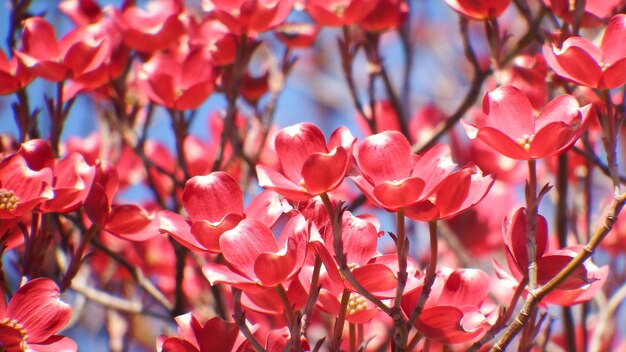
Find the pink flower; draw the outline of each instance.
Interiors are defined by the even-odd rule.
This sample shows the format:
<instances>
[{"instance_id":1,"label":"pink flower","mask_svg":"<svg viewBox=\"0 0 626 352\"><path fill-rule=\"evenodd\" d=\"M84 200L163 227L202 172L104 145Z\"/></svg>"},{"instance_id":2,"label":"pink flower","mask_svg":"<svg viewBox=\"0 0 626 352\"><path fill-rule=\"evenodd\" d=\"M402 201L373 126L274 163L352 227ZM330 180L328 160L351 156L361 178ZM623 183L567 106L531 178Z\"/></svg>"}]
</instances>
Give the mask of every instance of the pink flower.
<instances>
[{"instance_id":1,"label":"pink flower","mask_svg":"<svg viewBox=\"0 0 626 352\"><path fill-rule=\"evenodd\" d=\"M483 109L484 115L472 123L464 122L464 126L470 138L478 138L499 152L508 157L519 160L527 160L544 158L550 156L560 154L572 146L584 131L592 112L590 104L581 108L575 98L569 95L562 95L552 100L544 107L535 119L533 109L529 99L518 89L509 85L500 87L485 95L483 102Z\"/></svg>"},{"instance_id":2,"label":"pink flower","mask_svg":"<svg viewBox=\"0 0 626 352\"><path fill-rule=\"evenodd\" d=\"M626 45L623 40L626 35L626 15L622 14L612 17L607 27L602 40L601 48L596 47L591 41L581 37L571 37L565 40L559 48L555 44L543 46L543 53L550 67L560 76L576 84L593 88L610 89L622 86L626 81Z\"/></svg>"},{"instance_id":3,"label":"pink flower","mask_svg":"<svg viewBox=\"0 0 626 352\"><path fill-rule=\"evenodd\" d=\"M71 315L71 307L59 299L59 289L52 280L45 278L38 278L30 281L16 291L9 303L5 307L3 295L0 300L0 350L7 351L21 351L25 350L44 351L77 351L77 345L72 339L54 334L63 328L69 320Z\"/></svg>"},{"instance_id":4,"label":"pink flower","mask_svg":"<svg viewBox=\"0 0 626 352\"><path fill-rule=\"evenodd\" d=\"M336 189L342 182L347 172L355 139L347 129L343 127L338 129L333 132L327 144L320 129L311 123L300 123L281 130L277 135L275 141L276 153L282 167L282 173L260 164L256 168L260 186L275 191L293 201L302 201Z\"/></svg>"}]
</instances>

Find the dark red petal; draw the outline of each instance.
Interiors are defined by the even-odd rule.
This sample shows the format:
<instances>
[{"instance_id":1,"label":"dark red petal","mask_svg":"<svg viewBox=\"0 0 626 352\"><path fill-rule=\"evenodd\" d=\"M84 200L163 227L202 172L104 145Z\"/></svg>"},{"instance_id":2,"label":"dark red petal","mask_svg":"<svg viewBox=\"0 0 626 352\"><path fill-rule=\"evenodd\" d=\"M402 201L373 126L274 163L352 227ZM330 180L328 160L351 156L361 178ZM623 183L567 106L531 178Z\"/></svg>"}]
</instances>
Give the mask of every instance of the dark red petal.
<instances>
[{"instance_id":1,"label":"dark red petal","mask_svg":"<svg viewBox=\"0 0 626 352\"><path fill-rule=\"evenodd\" d=\"M162 346L161 352L200 352L194 345L187 341L176 337L171 337L166 339Z\"/></svg>"},{"instance_id":2,"label":"dark red petal","mask_svg":"<svg viewBox=\"0 0 626 352\"><path fill-rule=\"evenodd\" d=\"M217 171L205 176L196 176L191 178L185 185L183 193L183 205L189 217L192 221L201 220L207 220L212 223L216 223L222 220L226 214L234 213L237 214L243 214L243 193L239 185L228 173L221 171Z\"/></svg>"},{"instance_id":3,"label":"dark red petal","mask_svg":"<svg viewBox=\"0 0 626 352\"><path fill-rule=\"evenodd\" d=\"M239 334L239 329L236 323L224 321L217 317L216 317L209 320L205 325L198 339L201 352L230 352L232 349Z\"/></svg>"},{"instance_id":4,"label":"dark red petal","mask_svg":"<svg viewBox=\"0 0 626 352\"><path fill-rule=\"evenodd\" d=\"M71 309L69 305L61 301L59 289L55 283L51 280L46 278L38 278L30 281L18 289L7 306L6 315L9 319L14 319L20 323L28 333L29 341L37 342L44 341L59 331L66 325L70 318L71 314Z\"/></svg>"}]
</instances>

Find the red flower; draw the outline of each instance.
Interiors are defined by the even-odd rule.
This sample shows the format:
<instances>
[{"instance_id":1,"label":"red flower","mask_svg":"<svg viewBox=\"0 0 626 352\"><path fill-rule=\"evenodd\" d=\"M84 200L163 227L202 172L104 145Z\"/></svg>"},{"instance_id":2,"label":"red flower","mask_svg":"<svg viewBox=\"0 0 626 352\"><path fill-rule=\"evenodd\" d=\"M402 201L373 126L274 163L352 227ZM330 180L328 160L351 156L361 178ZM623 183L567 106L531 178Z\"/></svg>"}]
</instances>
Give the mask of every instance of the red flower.
<instances>
[{"instance_id":1,"label":"red flower","mask_svg":"<svg viewBox=\"0 0 626 352\"><path fill-rule=\"evenodd\" d=\"M421 200L414 204L406 208L406 216L412 219L420 221L429 221L448 218L456 215L470 208L480 202L488 192L495 180L494 175L483 176L481 171L474 167L465 167L449 175L443 180L429 193Z\"/></svg>"},{"instance_id":2,"label":"red flower","mask_svg":"<svg viewBox=\"0 0 626 352\"><path fill-rule=\"evenodd\" d=\"M603 25L603 19L608 17L612 14L616 7L622 3L622 0L586 0L582 17L581 26L586 27L591 27ZM575 9L569 0L543 0L546 6L557 16L561 18L566 22L573 25L575 18Z\"/></svg>"},{"instance_id":3,"label":"red flower","mask_svg":"<svg viewBox=\"0 0 626 352\"><path fill-rule=\"evenodd\" d=\"M447 274L439 273L436 278L432 290L422 312L416 322L415 327L427 337L442 343L451 344L457 344L476 340L492 326L497 316L496 306L486 301L490 286L489 277L486 273L478 269L459 269ZM402 306L404 313L410 315L418 300L421 292L421 288L403 295Z\"/></svg>"},{"instance_id":4,"label":"red flower","mask_svg":"<svg viewBox=\"0 0 626 352\"><path fill-rule=\"evenodd\" d=\"M214 76L212 63L205 58L201 49L189 53L181 62L170 55L160 54L155 56L149 61L143 65L140 75L150 99L156 103L171 109L181 110L194 109L203 103L213 91L214 85Z\"/></svg>"},{"instance_id":5,"label":"red flower","mask_svg":"<svg viewBox=\"0 0 626 352\"><path fill-rule=\"evenodd\" d=\"M36 172L29 167L23 155L15 154L7 157L0 162L0 219L5 219L18 218L30 212L35 210L38 205L45 201L53 198L52 183L52 171L48 168L44 168Z\"/></svg>"},{"instance_id":6,"label":"red flower","mask_svg":"<svg viewBox=\"0 0 626 352\"><path fill-rule=\"evenodd\" d=\"M328 26L341 26L353 24L363 20L369 16L377 5L378 0L307 0L305 4L305 8L307 12L319 25Z\"/></svg>"},{"instance_id":7,"label":"red flower","mask_svg":"<svg viewBox=\"0 0 626 352\"><path fill-rule=\"evenodd\" d=\"M4 52L0 49L0 82L3 82L0 86L0 95L11 94L23 88L34 79L34 75L29 72L21 61L17 59L17 56L13 56L9 61Z\"/></svg>"},{"instance_id":8,"label":"red flower","mask_svg":"<svg viewBox=\"0 0 626 352\"><path fill-rule=\"evenodd\" d=\"M274 1L260 0L214 0L210 1L206 1L205 8L211 10L211 14L221 21L235 34L248 33L253 34L266 31L283 22L292 10L295 0L278 0Z\"/></svg>"},{"instance_id":9,"label":"red flower","mask_svg":"<svg viewBox=\"0 0 626 352\"><path fill-rule=\"evenodd\" d=\"M581 37L571 37L565 40L559 49L555 44L543 46L543 53L550 67L560 76L576 84L592 88L609 89L619 87L626 83L626 46L623 39L626 35L626 15L622 14L612 17L605 31L602 41L601 48L596 47L591 41Z\"/></svg>"},{"instance_id":10,"label":"red flower","mask_svg":"<svg viewBox=\"0 0 626 352\"><path fill-rule=\"evenodd\" d=\"M37 75L49 81L58 82L70 78L91 83L95 86L102 84L108 79L107 71L99 70L109 51L109 41L105 38L97 39L86 30L77 29L69 33L58 41L53 26L41 17L32 17L24 20L24 30L22 38L23 46L23 51L15 51L16 56Z\"/></svg>"},{"instance_id":11,"label":"red flower","mask_svg":"<svg viewBox=\"0 0 626 352\"><path fill-rule=\"evenodd\" d=\"M511 158L519 160L526 160L537 159L559 154L563 152L573 145L583 132L591 115L591 105L587 105L581 108L575 98L569 95L562 95L552 100L544 107L535 119L532 106L526 96L518 89L512 86L502 86L485 95L483 102L484 120L478 120L473 124L465 122L464 126L470 138L478 138L499 152Z\"/></svg>"},{"instance_id":12,"label":"red flower","mask_svg":"<svg viewBox=\"0 0 626 352\"><path fill-rule=\"evenodd\" d=\"M4 306L4 294L0 299L0 349L4 351L22 351L26 350L41 351L76 351L77 347L75 342L70 338L54 335L66 325L71 315L71 307L59 299L60 294L57 286L52 280L45 278L38 278L28 282L17 290L8 305Z\"/></svg>"},{"instance_id":13,"label":"red flower","mask_svg":"<svg viewBox=\"0 0 626 352\"><path fill-rule=\"evenodd\" d=\"M448 5L461 14L476 20L483 20L497 18L504 12L511 2L511 0L445 0Z\"/></svg>"},{"instance_id":14,"label":"red flower","mask_svg":"<svg viewBox=\"0 0 626 352\"><path fill-rule=\"evenodd\" d=\"M183 205L189 217L189 222L178 214L165 210L159 212L160 230L169 234L186 247L195 250L207 251L215 253L221 252L220 245L220 238L225 231L233 229L244 218L243 205L243 193L237 182L227 173L220 171L204 176L196 176L187 181L182 196Z\"/></svg>"},{"instance_id":15,"label":"red flower","mask_svg":"<svg viewBox=\"0 0 626 352\"><path fill-rule=\"evenodd\" d=\"M264 291L266 287L273 287L287 282L295 277L302 267L306 258L309 234L309 224L300 214L288 221L277 243L271 230L260 221L252 219L244 219L233 229L225 232L219 239L220 248L225 259L230 267L220 264L209 263L202 270L211 284L224 283L251 292Z\"/></svg>"},{"instance_id":16,"label":"red flower","mask_svg":"<svg viewBox=\"0 0 626 352\"><path fill-rule=\"evenodd\" d=\"M389 30L400 27L406 19L408 12L408 6L405 0L378 0L374 8L366 18L358 22L358 25L364 29L372 32Z\"/></svg>"},{"instance_id":17,"label":"red flower","mask_svg":"<svg viewBox=\"0 0 626 352\"><path fill-rule=\"evenodd\" d=\"M342 127L334 131L327 145L323 134L319 128L309 123L300 123L281 130L276 137L275 142L276 153L282 167L282 174L264 165L258 165L256 169L260 186L273 190L291 200L298 201L306 200L320 194L329 192L337 188L343 180L348 168L355 139L346 128Z\"/></svg>"},{"instance_id":18,"label":"red flower","mask_svg":"<svg viewBox=\"0 0 626 352\"><path fill-rule=\"evenodd\" d=\"M236 323L228 322L222 320L216 317L209 320L204 323L190 313L175 318L178 325L179 337L173 337L165 338L159 350L163 352L230 352L236 346L241 345L244 341L240 338L239 329Z\"/></svg>"},{"instance_id":19,"label":"red flower","mask_svg":"<svg viewBox=\"0 0 626 352\"><path fill-rule=\"evenodd\" d=\"M412 154L411 147L406 138L400 133L396 131L386 131L367 138L359 145L356 156L362 175L350 177L366 196L375 203L390 211L396 211L401 208L412 205L421 199L423 194L428 194L452 171L455 165L451 160L448 147L441 145L435 146L422 156Z\"/></svg>"},{"instance_id":20,"label":"red flower","mask_svg":"<svg viewBox=\"0 0 626 352\"><path fill-rule=\"evenodd\" d=\"M122 11L116 9L112 9L114 19L123 33L124 44L130 48L140 52L152 53L158 51L169 48L174 45L179 38L185 31L183 24L179 18L179 14L183 11L182 1L178 0L168 0L149 3L147 11L138 7L133 4L129 6L124 7Z\"/></svg>"},{"instance_id":21,"label":"red flower","mask_svg":"<svg viewBox=\"0 0 626 352\"><path fill-rule=\"evenodd\" d=\"M590 300L606 281L608 274L608 265L598 269L589 259L557 288L545 297L541 302L563 306L570 306ZM494 264L498 277L514 288L527 276L528 264L526 227L526 208L520 208L515 214L510 223L505 225L504 241L507 249L506 253L508 265L511 275L496 262ZM556 250L548 250L547 222L543 216L539 216L537 220L536 241L536 257L538 280L538 285L544 285L573 260L576 255L582 250L582 246L578 245Z\"/></svg>"}]
</instances>

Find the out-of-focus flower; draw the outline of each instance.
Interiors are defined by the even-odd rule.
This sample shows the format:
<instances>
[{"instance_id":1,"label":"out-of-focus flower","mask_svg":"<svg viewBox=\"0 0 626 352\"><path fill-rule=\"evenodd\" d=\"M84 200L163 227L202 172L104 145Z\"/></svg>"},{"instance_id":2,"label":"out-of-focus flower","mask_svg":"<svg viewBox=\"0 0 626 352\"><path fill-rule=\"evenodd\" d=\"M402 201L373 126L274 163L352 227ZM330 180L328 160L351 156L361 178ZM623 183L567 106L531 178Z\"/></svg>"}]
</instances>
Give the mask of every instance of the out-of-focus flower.
<instances>
[{"instance_id":1,"label":"out-of-focus flower","mask_svg":"<svg viewBox=\"0 0 626 352\"><path fill-rule=\"evenodd\" d=\"M146 11L134 5L126 6L121 10L110 7L106 9L112 16L116 23L123 33L123 40L125 45L139 52L152 53L174 46L176 42L185 31L184 26L179 17L184 8L181 0L166 0L164 1L152 1L148 3Z\"/></svg>"},{"instance_id":2,"label":"out-of-focus flower","mask_svg":"<svg viewBox=\"0 0 626 352\"><path fill-rule=\"evenodd\" d=\"M624 1L622 0L585 0L584 10L582 14L581 26L586 27L602 26L602 20L610 16L618 5ZM543 0L544 4L557 16L561 18L566 22L573 25L575 18L575 4L568 0Z\"/></svg>"},{"instance_id":3,"label":"out-of-focus flower","mask_svg":"<svg viewBox=\"0 0 626 352\"><path fill-rule=\"evenodd\" d=\"M379 2L376 0L306 0L305 5L306 12L320 25L327 26L339 26L350 25L362 21L370 15Z\"/></svg>"},{"instance_id":4,"label":"out-of-focus flower","mask_svg":"<svg viewBox=\"0 0 626 352\"><path fill-rule=\"evenodd\" d=\"M576 84L592 88L609 89L619 87L626 83L626 46L623 39L626 35L626 15L622 14L612 17L605 31L600 49L590 41L581 37L571 37L567 39L559 46L555 43L543 46L543 53L547 62L556 74Z\"/></svg>"},{"instance_id":5,"label":"out-of-focus flower","mask_svg":"<svg viewBox=\"0 0 626 352\"><path fill-rule=\"evenodd\" d=\"M53 26L41 17L31 17L24 21L24 31L22 36L23 50L15 51L15 55L36 75L47 80L55 82L71 79L95 86L100 85L108 79L106 72L100 69L109 51L110 41L106 38L96 38L89 32L80 28L73 30L58 41Z\"/></svg>"},{"instance_id":6,"label":"out-of-focus flower","mask_svg":"<svg viewBox=\"0 0 626 352\"><path fill-rule=\"evenodd\" d=\"M544 107L535 119L533 108L527 97L518 89L512 86L502 86L486 94L483 101L483 111L485 115L477 117L481 119L472 123L465 122L464 126L470 138L478 138L499 152L513 159L522 160L538 159L562 153L573 145L584 131L592 112L591 105L587 105L581 108L575 98L569 95L562 95L552 100Z\"/></svg>"},{"instance_id":7,"label":"out-of-focus flower","mask_svg":"<svg viewBox=\"0 0 626 352\"><path fill-rule=\"evenodd\" d=\"M368 16L362 20L358 22L359 26L368 31L374 32L378 32L397 28L402 25L406 19L408 12L408 6L405 0L378 0L374 8Z\"/></svg>"},{"instance_id":8,"label":"out-of-focus flower","mask_svg":"<svg viewBox=\"0 0 626 352\"><path fill-rule=\"evenodd\" d=\"M59 289L52 280L45 278L38 278L28 282L18 289L6 306L4 302L4 295L0 294L0 349L7 351L77 351L77 345L72 339L62 336L56 335L69 321L71 314L71 307L60 300Z\"/></svg>"},{"instance_id":9,"label":"out-of-focus flower","mask_svg":"<svg viewBox=\"0 0 626 352\"><path fill-rule=\"evenodd\" d=\"M499 17L510 4L512 0L445 0L448 5L461 14L470 18L478 20L482 20L491 19Z\"/></svg>"},{"instance_id":10,"label":"out-of-focus flower","mask_svg":"<svg viewBox=\"0 0 626 352\"><path fill-rule=\"evenodd\" d=\"M283 22L292 10L295 0L203 0L203 10L210 11L211 15L218 19L228 27L231 32L238 34L244 33L253 34L263 32L268 30Z\"/></svg>"},{"instance_id":11,"label":"out-of-focus flower","mask_svg":"<svg viewBox=\"0 0 626 352\"><path fill-rule=\"evenodd\" d=\"M17 56L13 56L10 61L6 56L4 52L0 49L0 82L3 82L0 86L0 95L11 94L23 88L33 80L34 75L27 70L22 61L17 59Z\"/></svg>"},{"instance_id":12,"label":"out-of-focus flower","mask_svg":"<svg viewBox=\"0 0 626 352\"><path fill-rule=\"evenodd\" d=\"M156 55L143 65L139 77L151 100L158 104L171 109L182 110L195 109L207 99L213 91L214 85L214 72L212 63L205 57L202 51L198 50L189 53L183 60L178 60L171 55L161 54Z\"/></svg>"}]
</instances>

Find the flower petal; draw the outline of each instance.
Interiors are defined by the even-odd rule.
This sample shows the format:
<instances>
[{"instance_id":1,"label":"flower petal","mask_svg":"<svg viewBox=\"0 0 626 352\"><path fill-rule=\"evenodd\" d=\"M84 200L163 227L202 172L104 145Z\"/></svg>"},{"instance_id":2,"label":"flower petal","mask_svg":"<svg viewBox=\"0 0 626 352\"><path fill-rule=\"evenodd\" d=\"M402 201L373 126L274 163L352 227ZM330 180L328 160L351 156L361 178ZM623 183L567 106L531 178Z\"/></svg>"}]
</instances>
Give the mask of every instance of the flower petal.
<instances>
[{"instance_id":1,"label":"flower petal","mask_svg":"<svg viewBox=\"0 0 626 352\"><path fill-rule=\"evenodd\" d=\"M227 214L234 213L239 214L243 214L243 193L237 182L228 174L222 171L217 171L205 176L197 176L193 177L185 184L185 188L182 196L184 208L192 221L201 220L207 220L213 223L218 222Z\"/></svg>"}]
</instances>

